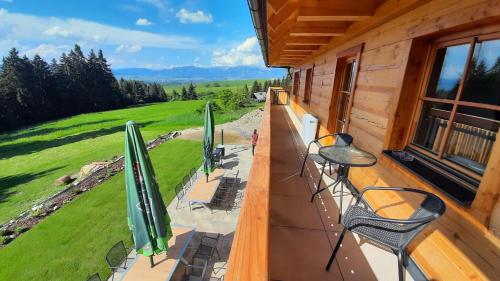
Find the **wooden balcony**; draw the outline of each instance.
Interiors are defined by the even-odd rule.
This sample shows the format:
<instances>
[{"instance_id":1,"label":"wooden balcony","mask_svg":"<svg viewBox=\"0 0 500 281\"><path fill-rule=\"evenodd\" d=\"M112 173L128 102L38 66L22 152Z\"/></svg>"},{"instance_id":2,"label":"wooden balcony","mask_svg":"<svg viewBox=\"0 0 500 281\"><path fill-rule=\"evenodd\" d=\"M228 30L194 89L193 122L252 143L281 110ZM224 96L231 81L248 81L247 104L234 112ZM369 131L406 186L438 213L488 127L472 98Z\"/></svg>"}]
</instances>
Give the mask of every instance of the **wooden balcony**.
<instances>
[{"instance_id":1,"label":"wooden balcony","mask_svg":"<svg viewBox=\"0 0 500 281\"><path fill-rule=\"evenodd\" d=\"M397 280L396 257L385 250L361 240L356 235L348 234L331 270L327 272L324 268L342 229L336 222L338 214L338 198L329 192L325 192L311 204L309 200L319 176L316 165L308 163L308 171L304 177L299 176L301 163L305 148L298 133L298 121L286 106L272 105L269 92L261 125L259 141L249 179L246 193L230 255L226 280ZM412 261L412 273L407 273L407 280L426 278L434 280L493 280L500 275L500 257L498 239L482 225L476 222L442 194L434 192L446 201L448 208L444 216L427 228L407 249ZM350 170L350 178L359 190L370 185L383 186L411 186L425 189L424 185L419 185L399 167L387 159L379 159L379 164L372 168L358 168ZM406 218L416 207L416 199L384 191L382 195L368 197L369 202L381 215L397 218Z\"/></svg>"}]
</instances>

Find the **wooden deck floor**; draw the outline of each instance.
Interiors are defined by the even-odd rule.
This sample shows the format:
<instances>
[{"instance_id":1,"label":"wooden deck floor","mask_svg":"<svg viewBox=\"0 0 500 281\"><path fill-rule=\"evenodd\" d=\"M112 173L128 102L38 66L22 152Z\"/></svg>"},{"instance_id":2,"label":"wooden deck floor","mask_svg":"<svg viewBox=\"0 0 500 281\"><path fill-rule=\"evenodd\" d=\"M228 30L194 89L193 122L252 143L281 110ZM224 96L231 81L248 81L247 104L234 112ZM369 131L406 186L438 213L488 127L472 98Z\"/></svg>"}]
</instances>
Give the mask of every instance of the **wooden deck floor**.
<instances>
[{"instance_id":1,"label":"wooden deck floor","mask_svg":"<svg viewBox=\"0 0 500 281\"><path fill-rule=\"evenodd\" d=\"M378 280L372 269L373 264L368 262L354 234L347 234L337 259L329 272L325 271L325 266L337 241L341 226L336 224L338 209L331 192L322 192L320 200L316 199L311 204L310 199L314 185L313 181L309 181L307 176L300 177L301 155L305 149L296 130L286 111L284 106L272 106L271 128L271 164L270 209L269 256L270 280ZM397 279L397 272L388 272L385 280ZM382 264L393 262L385 259L393 254L380 256ZM387 266L387 270L392 270L392 266ZM314 170L314 165L308 165Z\"/></svg>"}]
</instances>

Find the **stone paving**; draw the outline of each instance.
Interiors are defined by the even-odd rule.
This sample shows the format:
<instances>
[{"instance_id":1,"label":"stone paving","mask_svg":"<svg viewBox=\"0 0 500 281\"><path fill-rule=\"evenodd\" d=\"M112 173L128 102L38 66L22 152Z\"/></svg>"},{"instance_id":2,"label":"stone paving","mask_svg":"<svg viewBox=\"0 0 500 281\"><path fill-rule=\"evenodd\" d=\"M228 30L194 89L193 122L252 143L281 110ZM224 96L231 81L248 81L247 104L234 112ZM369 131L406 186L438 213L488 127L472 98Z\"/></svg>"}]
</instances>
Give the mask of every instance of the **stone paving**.
<instances>
[{"instance_id":1,"label":"stone paving","mask_svg":"<svg viewBox=\"0 0 500 281\"><path fill-rule=\"evenodd\" d=\"M217 247L220 257L215 254L209 264L204 280L223 280L234 234L247 181L249 172L252 162L251 146L247 145L225 145L226 151L223 160L223 167L226 171L225 177L236 177L235 183L232 187L232 191L228 192L223 203L211 204L206 208L199 206L193 206L192 211L184 198L178 201L177 197L170 203L167 209L173 224L195 227L196 232L184 255L185 262L190 263L195 252L199 246L201 239L204 235L215 236L219 235L219 241ZM182 262L178 267L174 276L175 280L190 280L189 277L183 276L186 269ZM119 272L115 274L114 280L121 280L123 277L123 272ZM204 176L201 171L198 171L197 177L191 181L196 180L203 180ZM133 250L128 257L132 258L136 258L136 253ZM190 183L184 188L189 192Z\"/></svg>"},{"instance_id":2,"label":"stone paving","mask_svg":"<svg viewBox=\"0 0 500 281\"><path fill-rule=\"evenodd\" d=\"M167 208L173 224L178 224L192 226L196 227L196 232L195 236L190 244L189 249L185 255L185 258L189 263L200 242L201 237L205 234L212 236L219 234L220 236L218 247L220 255L220 259L215 255L209 267L211 274L207 274L205 280L221 280L225 272L227 262L237 222L250 168L252 163L252 156L250 146L238 145L225 145L226 149L223 161L223 167L226 171L225 177L232 177L236 176L236 181L233 187L233 191L228 194L223 204L210 204L210 209L195 205L191 211L188 203L181 200L178 205L178 202L176 197ZM204 176L200 171L197 178L203 180Z\"/></svg>"}]
</instances>

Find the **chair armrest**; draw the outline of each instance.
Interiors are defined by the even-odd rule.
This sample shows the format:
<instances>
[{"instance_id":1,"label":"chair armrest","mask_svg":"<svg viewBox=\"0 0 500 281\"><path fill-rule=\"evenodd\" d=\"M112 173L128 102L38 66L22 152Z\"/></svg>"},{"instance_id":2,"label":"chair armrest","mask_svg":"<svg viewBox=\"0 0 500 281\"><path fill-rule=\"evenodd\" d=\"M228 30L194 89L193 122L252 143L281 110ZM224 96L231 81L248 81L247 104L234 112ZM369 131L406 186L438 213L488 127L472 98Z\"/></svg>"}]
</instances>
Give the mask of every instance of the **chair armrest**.
<instances>
[{"instance_id":1,"label":"chair armrest","mask_svg":"<svg viewBox=\"0 0 500 281\"><path fill-rule=\"evenodd\" d=\"M429 195L431 193L422 190L413 188L393 187L367 187L365 188L359 192L359 196L357 200L355 205L356 205L361 201L364 196L365 193L369 191L389 191L406 192L410 192L417 193L425 195Z\"/></svg>"},{"instance_id":2,"label":"chair armrest","mask_svg":"<svg viewBox=\"0 0 500 281\"><path fill-rule=\"evenodd\" d=\"M355 216L357 217L350 217L345 223L345 225L350 225L351 222L357 220L365 220L382 222L398 225L422 224L430 222L437 218L435 217L437 216L429 216L421 218L413 219L394 219L379 217Z\"/></svg>"}]
</instances>

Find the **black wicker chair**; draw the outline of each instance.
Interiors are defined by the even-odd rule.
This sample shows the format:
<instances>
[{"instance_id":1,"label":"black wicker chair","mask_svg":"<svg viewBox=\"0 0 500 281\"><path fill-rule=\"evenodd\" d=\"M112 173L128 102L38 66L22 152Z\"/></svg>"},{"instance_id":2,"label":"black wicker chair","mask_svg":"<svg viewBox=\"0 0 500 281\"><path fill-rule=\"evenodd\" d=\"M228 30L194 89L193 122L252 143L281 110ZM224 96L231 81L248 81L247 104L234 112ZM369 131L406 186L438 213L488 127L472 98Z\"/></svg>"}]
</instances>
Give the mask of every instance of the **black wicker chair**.
<instances>
[{"instance_id":1,"label":"black wicker chair","mask_svg":"<svg viewBox=\"0 0 500 281\"><path fill-rule=\"evenodd\" d=\"M89 281L102 281L101 277L100 277L99 273L96 273L92 275L86 280Z\"/></svg>"},{"instance_id":2,"label":"black wicker chair","mask_svg":"<svg viewBox=\"0 0 500 281\"><path fill-rule=\"evenodd\" d=\"M107 263L109 267L112 271L112 280L114 280L114 274L120 269L126 269L127 267L126 261L130 258L128 258L128 254L124 244L123 241L119 241L115 245L114 244L108 252L105 258Z\"/></svg>"},{"instance_id":3,"label":"black wicker chair","mask_svg":"<svg viewBox=\"0 0 500 281\"><path fill-rule=\"evenodd\" d=\"M197 170L196 168L192 168L190 171L189 176L190 174L191 184L192 185L193 185L195 180L197 179Z\"/></svg>"},{"instance_id":4,"label":"black wicker chair","mask_svg":"<svg viewBox=\"0 0 500 281\"><path fill-rule=\"evenodd\" d=\"M221 236L222 235L218 234L214 237L213 236L209 236L205 234L201 239L201 242L199 246L194 255L194 257L207 259L210 261L214 254L217 254L219 261L221 257L217 248L219 240Z\"/></svg>"},{"instance_id":5,"label":"black wicker chair","mask_svg":"<svg viewBox=\"0 0 500 281\"><path fill-rule=\"evenodd\" d=\"M202 258L198 257L194 257L191 264L187 264L185 267L184 279L182 280L189 281L201 281L205 280L205 275L207 274L207 270L209 265L209 260Z\"/></svg>"},{"instance_id":6,"label":"black wicker chair","mask_svg":"<svg viewBox=\"0 0 500 281\"><path fill-rule=\"evenodd\" d=\"M446 207L444 202L437 196L433 194L422 190L410 188L388 187L367 187L361 191L359 197L354 205L349 207L342 219L342 223L344 227L337 244L327 264L326 270L329 270L334 259L337 253L347 230L348 230L372 241L376 244L382 245L392 250L398 256L398 266L399 280L404 280L407 261L406 247L427 225L441 216L445 211ZM360 204L364 195L368 191L391 191L417 193L425 196L418 209L407 219L393 219L381 217L369 208L366 203Z\"/></svg>"},{"instance_id":7,"label":"black wicker chair","mask_svg":"<svg viewBox=\"0 0 500 281\"><path fill-rule=\"evenodd\" d=\"M353 140L353 138L351 135L343 133L335 133L326 135L314 140L309 143L307 148L306 155L302 164L300 176L302 177L305 166L308 157L309 158L311 159L315 162L321 165L325 164L325 159L318 154L314 153L309 153L311 145L314 143L319 147L320 147L324 146L319 141L328 137L334 137L335 139L335 145L343 145L347 146L352 144ZM331 163L329 163L329 174L331 175L332 174L332 170Z\"/></svg>"},{"instance_id":8,"label":"black wicker chair","mask_svg":"<svg viewBox=\"0 0 500 281\"><path fill-rule=\"evenodd\" d=\"M175 186L175 193L178 200L177 199L176 209L177 209L179 204L182 200L185 194L185 189L184 191L183 183L180 183Z\"/></svg>"},{"instance_id":9,"label":"black wicker chair","mask_svg":"<svg viewBox=\"0 0 500 281\"><path fill-rule=\"evenodd\" d=\"M189 190L191 186L191 184L190 175L188 174L189 175L185 175L183 178L183 185L186 190Z\"/></svg>"}]
</instances>

